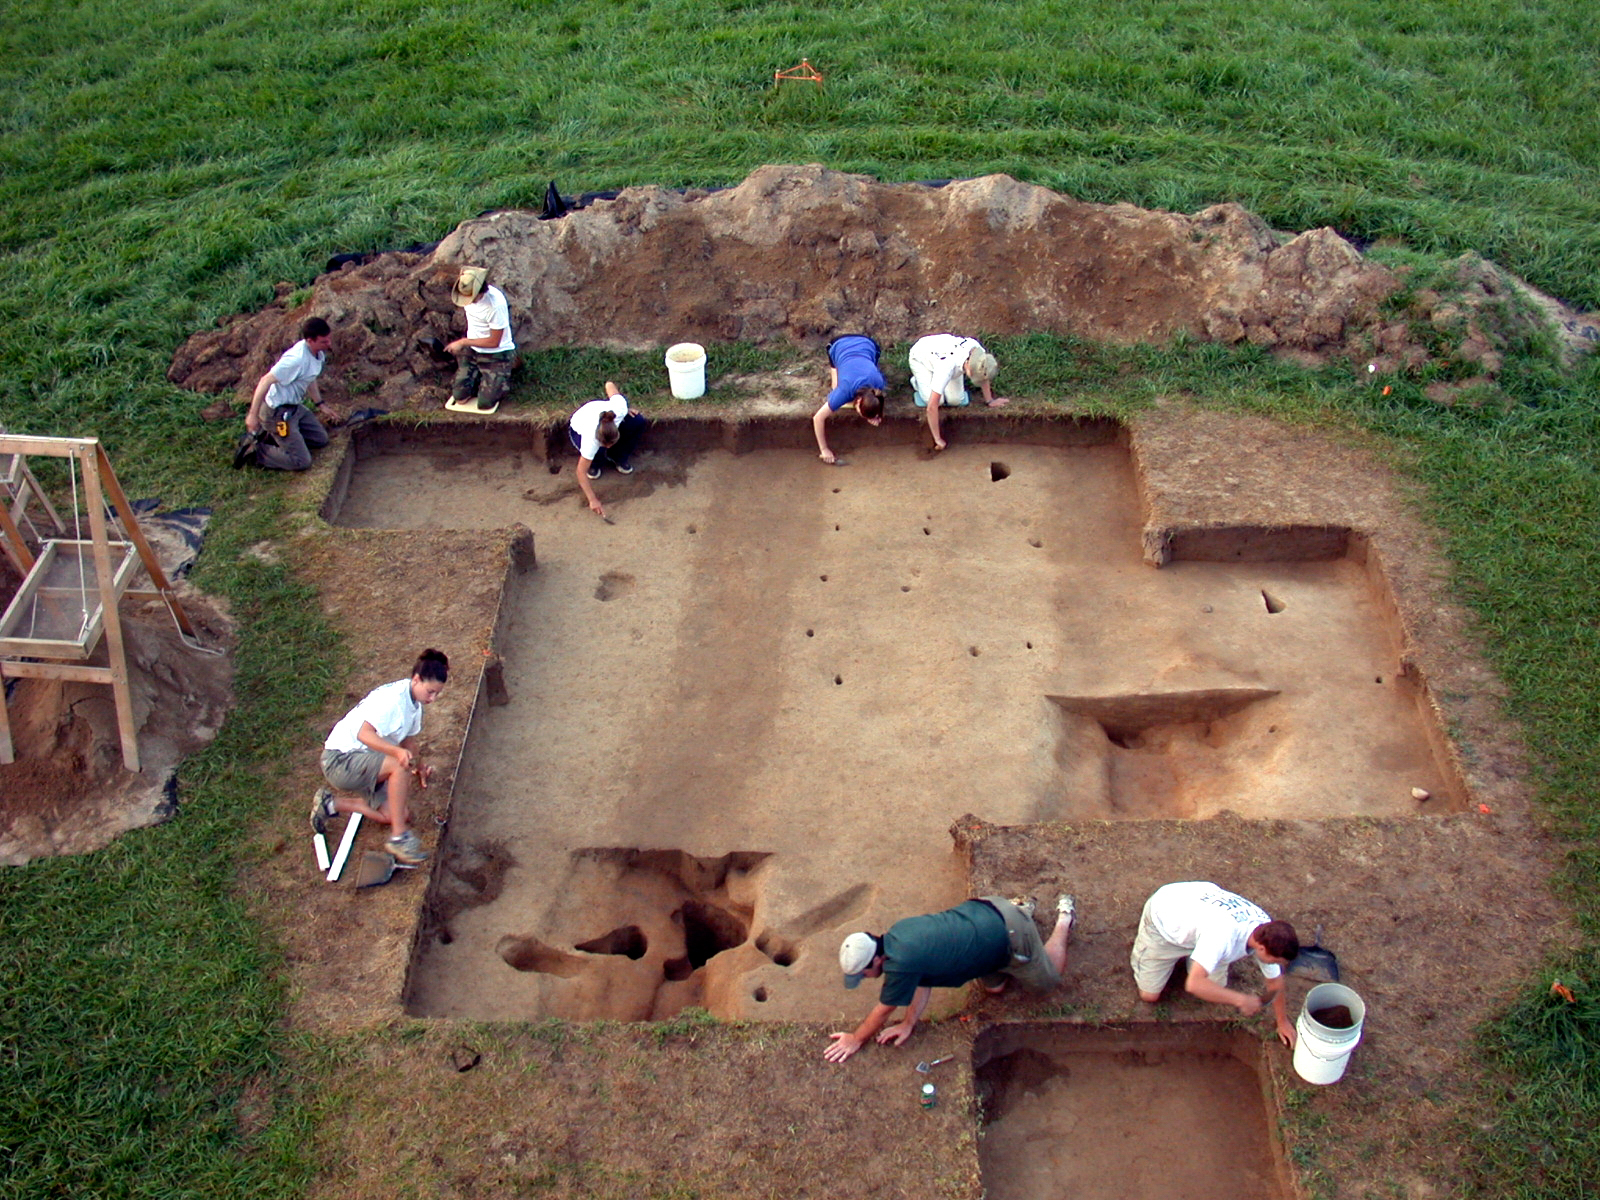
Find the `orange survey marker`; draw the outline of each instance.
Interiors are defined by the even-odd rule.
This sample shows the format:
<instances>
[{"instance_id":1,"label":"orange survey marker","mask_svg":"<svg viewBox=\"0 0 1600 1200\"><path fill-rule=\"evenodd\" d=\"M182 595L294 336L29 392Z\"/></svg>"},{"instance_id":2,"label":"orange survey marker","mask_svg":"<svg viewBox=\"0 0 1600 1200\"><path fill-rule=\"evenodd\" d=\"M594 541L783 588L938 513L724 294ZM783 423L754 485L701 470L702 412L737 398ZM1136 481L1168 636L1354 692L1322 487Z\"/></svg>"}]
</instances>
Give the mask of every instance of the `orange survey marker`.
<instances>
[{"instance_id":1,"label":"orange survey marker","mask_svg":"<svg viewBox=\"0 0 1600 1200\"><path fill-rule=\"evenodd\" d=\"M774 73L774 87L778 86L784 81L801 81L812 82L821 87L823 83L823 75L810 65L808 59L803 59L800 64L786 70L781 70Z\"/></svg>"}]
</instances>

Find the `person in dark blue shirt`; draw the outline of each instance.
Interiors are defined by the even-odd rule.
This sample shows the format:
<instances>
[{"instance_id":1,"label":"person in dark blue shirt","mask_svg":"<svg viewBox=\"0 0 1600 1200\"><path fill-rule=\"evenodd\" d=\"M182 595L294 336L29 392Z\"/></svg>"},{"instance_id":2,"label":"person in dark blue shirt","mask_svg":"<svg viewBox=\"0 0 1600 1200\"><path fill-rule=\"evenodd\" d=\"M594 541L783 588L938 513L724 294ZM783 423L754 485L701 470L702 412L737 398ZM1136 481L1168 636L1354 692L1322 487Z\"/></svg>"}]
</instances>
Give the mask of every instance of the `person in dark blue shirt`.
<instances>
[{"instance_id":1,"label":"person in dark blue shirt","mask_svg":"<svg viewBox=\"0 0 1600 1200\"><path fill-rule=\"evenodd\" d=\"M830 376L830 391L826 400L813 416L813 427L821 458L825 463L834 463L836 459L827 442L825 426L829 416L847 405L851 406L873 426L881 425L885 380L879 368L880 349L876 340L864 335L845 335L835 339L829 346Z\"/></svg>"},{"instance_id":2,"label":"person in dark blue shirt","mask_svg":"<svg viewBox=\"0 0 1600 1200\"><path fill-rule=\"evenodd\" d=\"M1010 900L997 896L972 899L944 912L902 919L881 936L862 931L850 934L841 944L840 961L847 988L855 988L866 978L882 978L879 1002L854 1032L833 1032L823 1057L833 1062L843 1062L875 1036L880 1044L902 1044L908 1040L929 1001L933 987L958 987L978 978L992 994L999 994L1013 978L1034 991L1048 991L1060 985L1075 912L1074 897L1063 894L1058 901L1056 925L1046 942L1033 921L1033 900ZM890 1016L903 1005L908 1011L901 1021L884 1029Z\"/></svg>"}]
</instances>

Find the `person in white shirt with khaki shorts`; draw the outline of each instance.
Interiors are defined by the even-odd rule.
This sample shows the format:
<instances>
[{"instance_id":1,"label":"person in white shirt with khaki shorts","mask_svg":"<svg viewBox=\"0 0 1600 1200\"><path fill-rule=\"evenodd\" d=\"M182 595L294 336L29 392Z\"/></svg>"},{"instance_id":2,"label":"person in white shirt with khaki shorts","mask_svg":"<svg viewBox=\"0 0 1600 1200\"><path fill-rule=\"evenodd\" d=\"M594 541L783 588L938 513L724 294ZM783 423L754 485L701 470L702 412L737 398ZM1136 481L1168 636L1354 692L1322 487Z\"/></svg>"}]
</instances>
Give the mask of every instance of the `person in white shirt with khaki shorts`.
<instances>
[{"instance_id":1,"label":"person in white shirt with khaki shorts","mask_svg":"<svg viewBox=\"0 0 1600 1200\"><path fill-rule=\"evenodd\" d=\"M1292 1048L1296 1033L1286 1014L1283 969L1299 955L1298 937L1289 922L1272 920L1261 907L1208 881L1171 883L1160 888L1146 901L1130 960L1141 1001L1158 1002L1178 961L1189 959L1184 989L1202 1001L1232 1006L1244 1016L1256 1016L1264 1005L1258 996L1227 987L1230 963L1251 956L1264 976L1280 1039Z\"/></svg>"},{"instance_id":2,"label":"person in white shirt with khaki shorts","mask_svg":"<svg viewBox=\"0 0 1600 1200\"><path fill-rule=\"evenodd\" d=\"M317 789L309 819L314 833L324 833L327 819L352 812L391 827L383 848L400 863L413 866L428 859L416 834L409 827L409 792L413 777L419 788L426 788L433 770L422 762L418 741L424 707L436 700L448 680L448 658L431 647L420 654L409 677L376 687L334 726L325 743L321 764L328 786Z\"/></svg>"}]
</instances>

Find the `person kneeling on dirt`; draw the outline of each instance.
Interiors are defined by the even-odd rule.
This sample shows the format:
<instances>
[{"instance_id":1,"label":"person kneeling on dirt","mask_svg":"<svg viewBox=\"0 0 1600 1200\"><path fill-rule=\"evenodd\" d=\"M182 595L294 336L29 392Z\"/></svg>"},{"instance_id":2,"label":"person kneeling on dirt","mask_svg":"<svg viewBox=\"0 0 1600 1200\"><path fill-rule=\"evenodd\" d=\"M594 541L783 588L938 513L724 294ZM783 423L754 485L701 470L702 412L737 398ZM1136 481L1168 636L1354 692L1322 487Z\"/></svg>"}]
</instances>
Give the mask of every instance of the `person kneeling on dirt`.
<instances>
[{"instance_id":1,"label":"person kneeling on dirt","mask_svg":"<svg viewBox=\"0 0 1600 1200\"><path fill-rule=\"evenodd\" d=\"M493 415L509 387L510 378L516 359L507 299L500 289L487 283L487 268L467 267L462 270L452 291L452 302L463 309L467 324L467 336L447 343L444 350L460 359L447 409L479 415Z\"/></svg>"},{"instance_id":2,"label":"person kneeling on dirt","mask_svg":"<svg viewBox=\"0 0 1600 1200\"><path fill-rule=\"evenodd\" d=\"M304 403L308 398L317 409L321 409L319 379L331 342L331 328L326 320L314 316L303 323L300 337L256 383L246 418L247 433L241 440L233 462L235 469L251 463L266 469L297 471L308 469L312 462L311 450L328 445L329 435L315 412Z\"/></svg>"},{"instance_id":3,"label":"person kneeling on dirt","mask_svg":"<svg viewBox=\"0 0 1600 1200\"><path fill-rule=\"evenodd\" d=\"M433 770L421 762L417 739L422 725L423 707L435 701L447 682L449 666L446 654L431 648L421 652L409 677L375 688L334 726L326 741L321 764L328 785L315 793L310 820L314 833L325 833L325 822L336 815L354 813L392 827L383 848L401 864L415 865L428 859L416 834L409 827L408 793L413 776L419 788L426 788ZM380 790L387 796L374 805Z\"/></svg>"},{"instance_id":4,"label":"person kneeling on dirt","mask_svg":"<svg viewBox=\"0 0 1600 1200\"><path fill-rule=\"evenodd\" d=\"M979 978L991 994L999 994L1013 978L1031 990L1045 992L1060 985L1075 913L1075 898L1064 894L1058 899L1056 924L1047 942L1041 938L1033 919L1034 905L1032 898L1007 899L996 896L973 899L939 913L902 919L881 936L866 932L851 933L841 944L840 963L846 988L856 988L864 978L883 978L879 1001L854 1032L833 1032L823 1057L832 1062L843 1062L875 1036L880 1044L906 1043L930 1000L932 987L958 987ZM903 1020L885 1028L890 1016L901 1006L907 1007Z\"/></svg>"},{"instance_id":5,"label":"person kneeling on dirt","mask_svg":"<svg viewBox=\"0 0 1600 1200\"><path fill-rule=\"evenodd\" d=\"M821 458L826 463L834 463L836 459L827 442L825 427L828 417L848 404L871 425L878 426L882 423L884 378L879 367L880 349L876 340L864 335L844 335L835 339L829 346L830 376L830 393L813 417L813 427Z\"/></svg>"},{"instance_id":6,"label":"person kneeling on dirt","mask_svg":"<svg viewBox=\"0 0 1600 1200\"><path fill-rule=\"evenodd\" d=\"M643 416L629 411L627 401L613 381L604 383L605 397L587 402L574 413L569 422L569 438L579 453L577 477L589 508L604 519L605 511L590 481L600 478L604 462L609 460L620 474L633 474L631 458L648 424Z\"/></svg>"},{"instance_id":7,"label":"person kneeling on dirt","mask_svg":"<svg viewBox=\"0 0 1600 1200\"><path fill-rule=\"evenodd\" d=\"M1288 922L1273 920L1257 905L1210 882L1177 882L1160 887L1145 903L1130 961L1141 1000L1156 1004L1169 981L1175 964L1188 958L1184 989L1202 1001L1232 1006L1244 1017L1255 1016L1264 1007L1260 997L1226 987L1229 964L1248 956L1254 958L1264 977L1280 1040L1292 1048L1297 1036L1287 1017L1283 969L1298 956L1300 948L1296 932Z\"/></svg>"},{"instance_id":8,"label":"person kneeling on dirt","mask_svg":"<svg viewBox=\"0 0 1600 1200\"><path fill-rule=\"evenodd\" d=\"M1008 404L1008 399L993 397L990 384L998 369L998 362L977 340L949 334L936 334L923 337L913 344L909 354L914 404L927 410L927 422L935 451L942 451L948 445L941 434L940 409L945 405L963 407L969 403L964 380L969 378L980 386L987 406L993 407Z\"/></svg>"}]
</instances>

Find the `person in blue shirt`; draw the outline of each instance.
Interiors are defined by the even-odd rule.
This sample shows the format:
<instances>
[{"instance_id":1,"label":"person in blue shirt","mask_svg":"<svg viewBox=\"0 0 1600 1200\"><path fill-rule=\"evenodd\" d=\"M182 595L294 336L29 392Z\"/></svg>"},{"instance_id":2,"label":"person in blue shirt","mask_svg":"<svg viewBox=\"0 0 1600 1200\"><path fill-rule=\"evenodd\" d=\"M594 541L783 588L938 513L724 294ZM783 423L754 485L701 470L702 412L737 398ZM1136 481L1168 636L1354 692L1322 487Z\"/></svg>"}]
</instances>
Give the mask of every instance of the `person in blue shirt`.
<instances>
[{"instance_id":1,"label":"person in blue shirt","mask_svg":"<svg viewBox=\"0 0 1600 1200\"><path fill-rule=\"evenodd\" d=\"M826 400L813 416L813 427L821 459L826 463L835 463L836 457L828 445L825 428L828 417L848 405L873 426L881 425L885 380L879 368L880 348L876 340L864 335L845 335L835 339L829 346L830 376L830 391Z\"/></svg>"}]
</instances>

